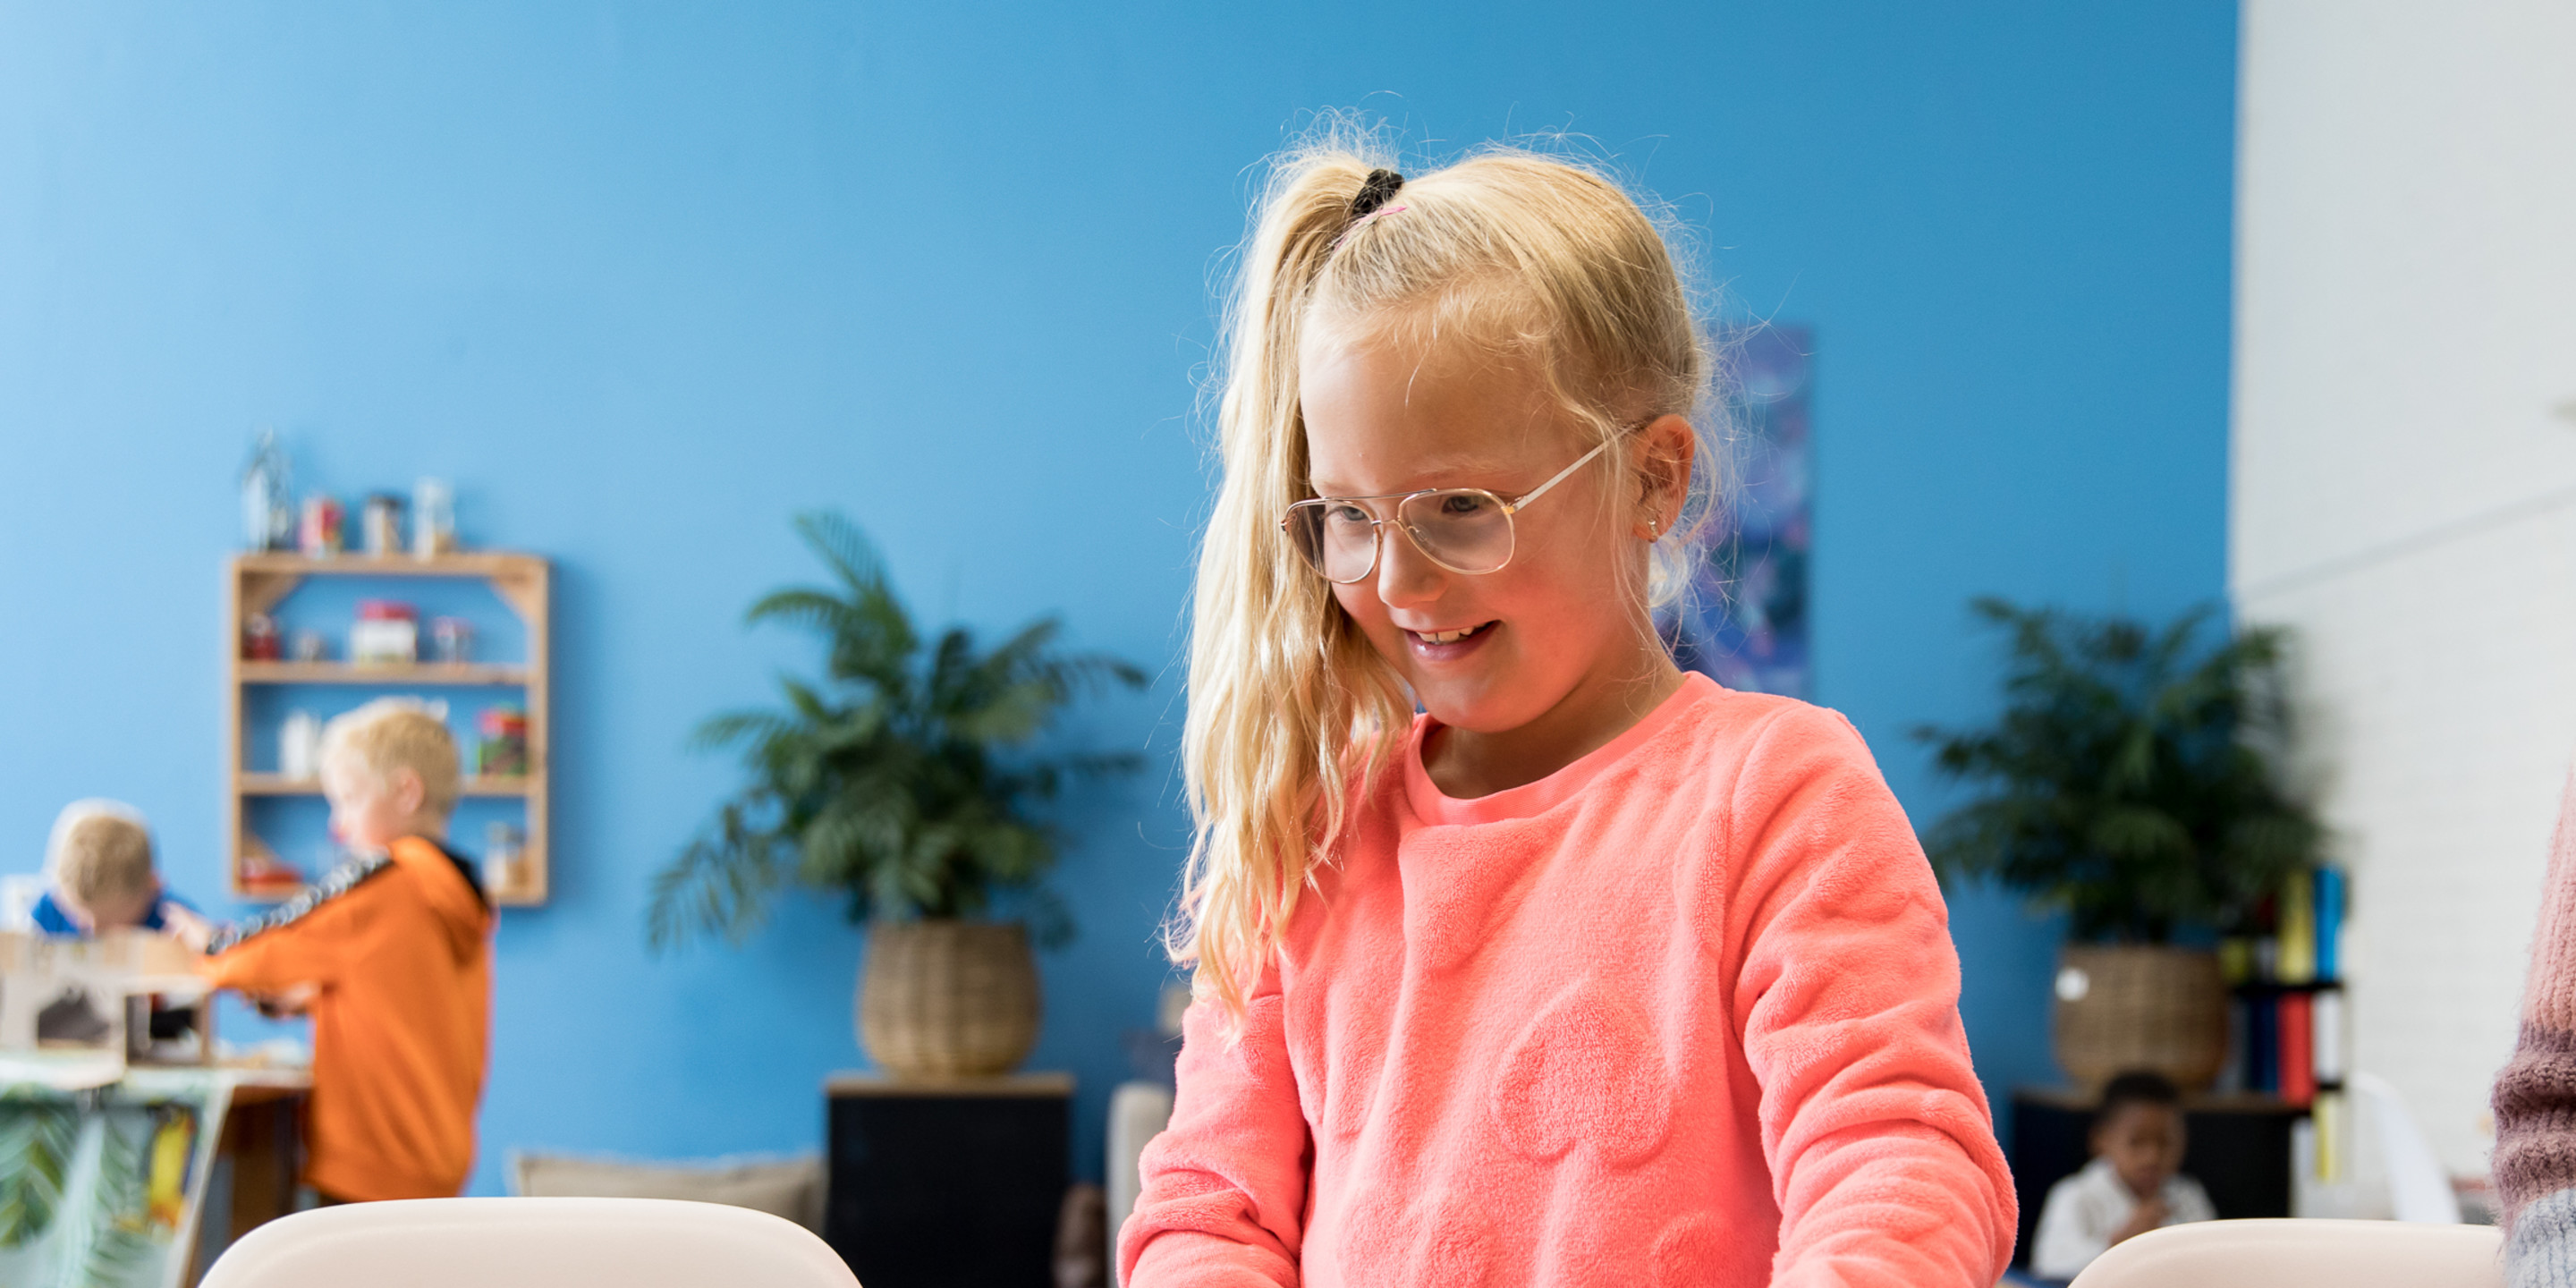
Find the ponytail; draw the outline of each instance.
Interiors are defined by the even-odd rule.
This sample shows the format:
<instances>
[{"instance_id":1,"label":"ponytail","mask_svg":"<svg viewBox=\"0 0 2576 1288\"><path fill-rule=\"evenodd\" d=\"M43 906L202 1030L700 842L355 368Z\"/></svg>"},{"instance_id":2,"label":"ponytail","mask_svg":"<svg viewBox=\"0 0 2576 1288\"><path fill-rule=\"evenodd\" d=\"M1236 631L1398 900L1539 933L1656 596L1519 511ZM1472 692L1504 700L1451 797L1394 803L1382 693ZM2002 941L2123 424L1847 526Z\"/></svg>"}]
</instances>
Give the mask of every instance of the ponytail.
<instances>
[{"instance_id":1,"label":"ponytail","mask_svg":"<svg viewBox=\"0 0 2576 1288\"><path fill-rule=\"evenodd\" d=\"M1277 168L1243 261L1224 329L1230 341L1217 427L1222 483L1201 551L1194 604L1184 766L1198 833L1184 881L1185 921L1168 945L1177 961L1197 963L1200 989L1238 1016L1296 905L1313 855L1339 833L1350 804L1345 766L1355 758L1372 771L1410 721L1412 705L1393 676L1332 600L1328 585L1288 559L1276 522L1288 505L1305 497L1308 465L1298 383L1298 351L1317 277L1352 218L1352 206L1375 166L1348 152L1335 151Z\"/></svg>"}]
</instances>

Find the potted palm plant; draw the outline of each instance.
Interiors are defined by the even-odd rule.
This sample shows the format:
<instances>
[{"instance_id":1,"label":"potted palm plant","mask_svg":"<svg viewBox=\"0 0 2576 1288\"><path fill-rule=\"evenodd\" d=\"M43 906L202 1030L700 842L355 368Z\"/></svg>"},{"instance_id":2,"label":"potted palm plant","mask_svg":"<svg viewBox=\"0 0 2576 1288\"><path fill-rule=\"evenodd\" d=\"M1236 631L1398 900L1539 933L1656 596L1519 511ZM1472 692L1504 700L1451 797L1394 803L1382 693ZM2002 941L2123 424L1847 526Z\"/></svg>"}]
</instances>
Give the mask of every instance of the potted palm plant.
<instances>
[{"instance_id":1,"label":"potted palm plant","mask_svg":"<svg viewBox=\"0 0 2576 1288\"><path fill-rule=\"evenodd\" d=\"M2311 812L2286 789L2282 772L2291 726L2281 678L2283 634L2275 628L2242 629L2205 641L2212 612L2198 609L2159 629L2123 617L2088 618L1986 598L1972 612L2008 635L2002 713L1991 726L1961 730L1918 728L1944 776L1983 788L1982 795L1941 818L1926 834L1926 849L1942 878L1990 879L2069 919L2057 984L2054 1043L2058 1061L2079 1084L2094 1085L2127 1068L2155 1068L2186 1087L2206 1087L2225 1060L2225 990L2215 952L2177 945L2176 936L2238 929L2289 872L2314 865L2323 836Z\"/></svg>"},{"instance_id":2,"label":"potted palm plant","mask_svg":"<svg viewBox=\"0 0 2576 1288\"><path fill-rule=\"evenodd\" d=\"M722 713L702 723L692 739L700 748L740 748L749 781L655 879L647 934L657 951L703 933L741 942L763 922L770 899L790 882L842 896L851 920L872 926L856 1004L860 1041L880 1066L901 1077L955 1077L1007 1073L1035 1043L1040 1005L1028 922L985 920L999 896L1015 896L1045 941L1070 936L1070 919L1041 881L1057 857L1058 833L1031 810L1074 780L1133 770L1133 755L1037 754L1031 746L1076 696L1104 684L1143 688L1145 673L1114 657L1060 652L1058 622L1041 618L987 651L961 626L925 642L860 529L836 512L799 515L795 529L834 576L831 586L781 589L756 601L746 620L804 626L825 642L824 675L815 682L782 676L783 707Z\"/></svg>"}]
</instances>

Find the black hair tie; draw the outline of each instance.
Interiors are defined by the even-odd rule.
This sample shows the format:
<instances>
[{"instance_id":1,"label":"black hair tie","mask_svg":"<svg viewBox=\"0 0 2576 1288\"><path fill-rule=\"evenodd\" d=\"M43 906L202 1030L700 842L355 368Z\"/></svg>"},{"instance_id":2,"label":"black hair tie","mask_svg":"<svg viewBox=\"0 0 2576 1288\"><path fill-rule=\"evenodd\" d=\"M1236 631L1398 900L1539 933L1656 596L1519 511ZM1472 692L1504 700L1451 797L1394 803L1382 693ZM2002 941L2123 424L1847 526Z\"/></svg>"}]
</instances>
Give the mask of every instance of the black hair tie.
<instances>
[{"instance_id":1,"label":"black hair tie","mask_svg":"<svg viewBox=\"0 0 2576 1288\"><path fill-rule=\"evenodd\" d=\"M1360 189L1350 202L1350 219L1354 222L1378 211L1397 193L1405 180L1401 174L1388 169L1374 169L1369 172Z\"/></svg>"}]
</instances>

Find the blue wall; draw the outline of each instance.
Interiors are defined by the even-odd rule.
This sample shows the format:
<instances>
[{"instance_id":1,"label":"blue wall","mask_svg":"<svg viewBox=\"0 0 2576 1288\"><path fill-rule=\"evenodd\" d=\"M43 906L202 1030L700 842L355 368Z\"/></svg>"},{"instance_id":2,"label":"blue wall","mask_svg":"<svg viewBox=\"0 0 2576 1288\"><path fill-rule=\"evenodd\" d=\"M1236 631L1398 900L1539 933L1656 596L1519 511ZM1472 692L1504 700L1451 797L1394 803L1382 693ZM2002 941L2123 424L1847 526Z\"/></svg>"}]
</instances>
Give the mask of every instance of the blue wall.
<instances>
[{"instance_id":1,"label":"blue wall","mask_svg":"<svg viewBox=\"0 0 2576 1288\"><path fill-rule=\"evenodd\" d=\"M1585 132L1703 228L1740 312L1813 323L1820 348L1816 642L1822 699L1853 714L1918 816L1939 803L1903 730L1983 708L1989 653L1960 608L1979 591L2160 612L2221 592L2234 21L2232 5L1704 5L1559 5L57 4L0 0L0 436L11 471L0 541L0 720L14 741L0 811L1 867L32 868L53 810L75 795L121 795L157 819L174 883L201 896L219 890L220 562L235 533L232 483L256 423L280 426L305 484L348 494L436 473L458 481L467 537L559 560L556 900L504 919L481 1190L496 1188L504 1148L545 1145L678 1155L811 1146L824 1074L858 1063L848 1015L859 941L821 901L797 900L750 946L651 959L640 939L645 884L735 778L726 761L681 750L698 717L766 696L770 675L809 653L737 625L753 594L812 571L785 528L793 510L836 503L872 528L922 612L995 629L1061 611L1077 639L1166 669L1151 695L1094 706L1076 737L1150 750L1156 770L1069 811L1081 839L1060 875L1084 934L1048 963L1049 1027L1035 1063L1077 1071L1085 1089L1081 1164L1096 1171L1097 1110L1164 973L1150 945L1185 839L1170 764L1186 572L1207 478L1189 415L1208 337L1211 255L1238 235L1248 169L1307 108L1359 103L1444 146L1535 128ZM2053 928L1977 894L1957 907L1971 1034L1991 1087L2047 1078L2042 1002Z\"/></svg>"}]
</instances>

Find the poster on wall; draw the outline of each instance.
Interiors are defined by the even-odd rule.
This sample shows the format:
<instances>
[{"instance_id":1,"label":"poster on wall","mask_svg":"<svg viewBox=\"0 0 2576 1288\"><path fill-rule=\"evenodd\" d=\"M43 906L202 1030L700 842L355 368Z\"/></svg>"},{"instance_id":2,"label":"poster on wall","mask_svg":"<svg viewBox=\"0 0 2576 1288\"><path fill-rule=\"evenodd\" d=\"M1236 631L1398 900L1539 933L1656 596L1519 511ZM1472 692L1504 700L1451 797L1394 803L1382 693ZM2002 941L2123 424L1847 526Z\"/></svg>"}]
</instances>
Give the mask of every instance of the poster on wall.
<instances>
[{"instance_id":1,"label":"poster on wall","mask_svg":"<svg viewBox=\"0 0 2576 1288\"><path fill-rule=\"evenodd\" d=\"M1722 334L1730 381L1733 441L1724 455L1732 473L1696 566L1697 575L1672 624L1680 662L1731 689L1809 698L1812 684L1809 644L1808 577L1812 509L1811 390L1814 350L1809 327L1770 324Z\"/></svg>"}]
</instances>

